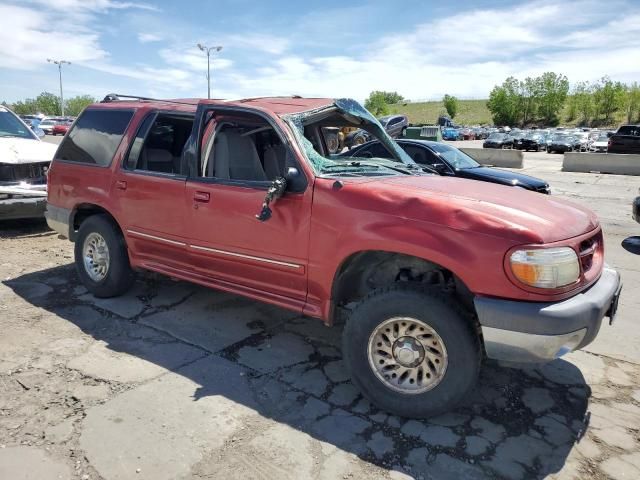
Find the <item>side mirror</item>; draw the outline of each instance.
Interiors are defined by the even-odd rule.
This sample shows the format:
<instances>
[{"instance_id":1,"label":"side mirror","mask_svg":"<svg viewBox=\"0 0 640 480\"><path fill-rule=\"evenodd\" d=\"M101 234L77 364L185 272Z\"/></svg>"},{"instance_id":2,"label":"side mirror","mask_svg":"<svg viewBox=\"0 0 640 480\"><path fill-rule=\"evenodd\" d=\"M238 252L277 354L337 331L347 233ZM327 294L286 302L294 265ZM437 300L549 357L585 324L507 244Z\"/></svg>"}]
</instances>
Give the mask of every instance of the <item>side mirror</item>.
<instances>
[{"instance_id":1,"label":"side mirror","mask_svg":"<svg viewBox=\"0 0 640 480\"><path fill-rule=\"evenodd\" d=\"M307 186L307 180L304 174L296 167L297 163L292 152L288 150L286 155L285 172L284 177L287 184L287 191L296 193L299 192L303 192Z\"/></svg>"}]
</instances>

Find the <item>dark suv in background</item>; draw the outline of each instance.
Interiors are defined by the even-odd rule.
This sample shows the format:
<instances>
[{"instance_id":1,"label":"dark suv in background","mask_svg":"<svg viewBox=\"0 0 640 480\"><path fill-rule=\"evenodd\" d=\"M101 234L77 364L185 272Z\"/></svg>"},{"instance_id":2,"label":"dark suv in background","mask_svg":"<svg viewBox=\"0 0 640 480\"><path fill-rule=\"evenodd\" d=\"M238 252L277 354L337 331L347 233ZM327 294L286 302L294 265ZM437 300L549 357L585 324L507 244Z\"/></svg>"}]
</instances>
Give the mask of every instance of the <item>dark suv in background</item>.
<instances>
[{"instance_id":1,"label":"dark suv in background","mask_svg":"<svg viewBox=\"0 0 640 480\"><path fill-rule=\"evenodd\" d=\"M633 154L640 154L640 125L624 125L619 128L617 132L610 137L607 152L610 153Z\"/></svg>"}]
</instances>

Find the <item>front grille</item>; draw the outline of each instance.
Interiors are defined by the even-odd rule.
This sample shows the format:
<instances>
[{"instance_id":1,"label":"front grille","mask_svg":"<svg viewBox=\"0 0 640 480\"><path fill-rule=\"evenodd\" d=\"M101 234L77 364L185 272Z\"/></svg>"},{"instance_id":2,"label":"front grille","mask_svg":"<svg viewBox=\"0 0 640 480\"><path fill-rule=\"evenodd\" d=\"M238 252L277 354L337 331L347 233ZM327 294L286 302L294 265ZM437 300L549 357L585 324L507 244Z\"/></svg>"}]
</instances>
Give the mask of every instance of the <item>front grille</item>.
<instances>
[{"instance_id":1,"label":"front grille","mask_svg":"<svg viewBox=\"0 0 640 480\"><path fill-rule=\"evenodd\" d=\"M50 163L51 162L36 162L38 163L16 164L12 164L0 163L0 182L14 182L40 180L45 179Z\"/></svg>"}]
</instances>

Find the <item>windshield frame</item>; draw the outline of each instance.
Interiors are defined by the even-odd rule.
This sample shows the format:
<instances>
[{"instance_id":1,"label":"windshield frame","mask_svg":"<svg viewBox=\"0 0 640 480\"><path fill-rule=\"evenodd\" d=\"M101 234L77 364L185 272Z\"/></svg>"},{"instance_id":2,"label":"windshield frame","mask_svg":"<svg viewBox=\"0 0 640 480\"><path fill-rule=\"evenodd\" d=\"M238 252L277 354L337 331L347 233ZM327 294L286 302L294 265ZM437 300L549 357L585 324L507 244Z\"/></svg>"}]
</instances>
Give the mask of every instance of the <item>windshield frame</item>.
<instances>
[{"instance_id":1,"label":"windshield frame","mask_svg":"<svg viewBox=\"0 0 640 480\"><path fill-rule=\"evenodd\" d=\"M308 163L317 177L327 175L327 170L341 165L352 174L357 167L360 176L375 172L374 176L384 175L384 170L389 170L388 175L404 175L400 172L385 164L395 160L400 166L415 165L416 171L420 168L402 148L395 142L376 118L360 104L354 100L346 98L335 99L334 104L316 109L294 114L281 115L282 119L290 129ZM314 119L320 119L333 113L338 113L352 119L361 121L353 126L364 130L373 135L373 140L379 141L391 154L394 159L382 158L363 158L359 157L337 158L326 157L314 149L312 143L304 136L304 129L305 125L314 123ZM376 164L375 169L371 167L367 171L367 164ZM332 176L341 173L337 170ZM357 163L361 165L353 165Z\"/></svg>"}]
</instances>

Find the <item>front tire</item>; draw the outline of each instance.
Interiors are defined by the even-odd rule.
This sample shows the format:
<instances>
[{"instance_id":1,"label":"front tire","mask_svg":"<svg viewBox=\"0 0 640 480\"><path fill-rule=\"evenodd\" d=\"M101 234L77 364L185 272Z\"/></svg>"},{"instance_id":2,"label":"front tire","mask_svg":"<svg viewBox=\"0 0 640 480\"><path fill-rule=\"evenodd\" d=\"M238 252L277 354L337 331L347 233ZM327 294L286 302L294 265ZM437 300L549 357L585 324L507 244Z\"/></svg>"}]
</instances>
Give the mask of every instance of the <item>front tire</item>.
<instances>
[{"instance_id":1,"label":"front tire","mask_svg":"<svg viewBox=\"0 0 640 480\"><path fill-rule=\"evenodd\" d=\"M135 278L134 273L130 266L127 248L123 237L118 227L108 216L100 214L91 216L80 225L74 248L76 269L83 284L94 296L101 298L107 298L121 295L129 290Z\"/></svg>"},{"instance_id":2,"label":"front tire","mask_svg":"<svg viewBox=\"0 0 640 480\"><path fill-rule=\"evenodd\" d=\"M347 322L343 334L343 356L353 382L367 399L381 409L396 415L413 418L426 418L449 410L470 393L476 383L482 358L479 338L463 311L450 299L437 291L404 285L400 285L373 291L355 308Z\"/></svg>"}]
</instances>

